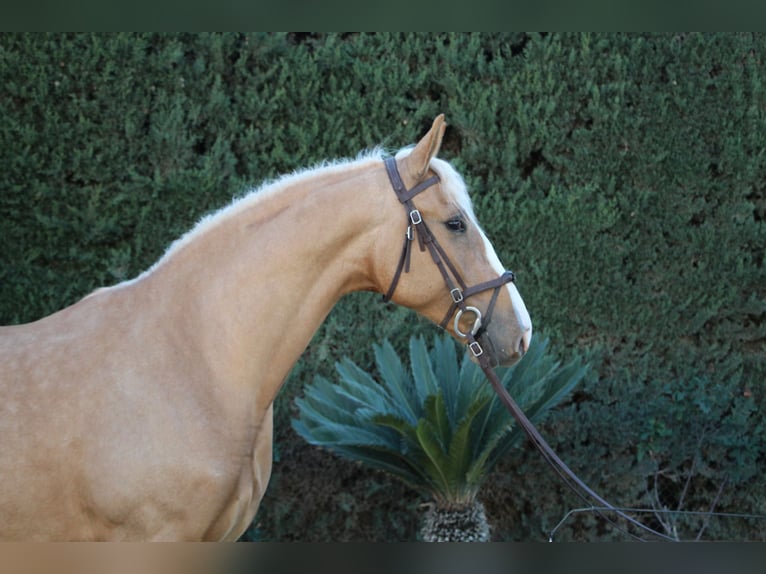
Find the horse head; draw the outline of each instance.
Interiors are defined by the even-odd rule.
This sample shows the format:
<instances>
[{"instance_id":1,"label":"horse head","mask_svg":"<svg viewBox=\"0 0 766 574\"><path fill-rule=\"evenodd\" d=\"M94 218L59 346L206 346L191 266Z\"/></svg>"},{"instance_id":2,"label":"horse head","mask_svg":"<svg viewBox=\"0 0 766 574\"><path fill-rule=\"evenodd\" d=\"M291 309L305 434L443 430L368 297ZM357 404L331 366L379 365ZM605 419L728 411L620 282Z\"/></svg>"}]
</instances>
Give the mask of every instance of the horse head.
<instances>
[{"instance_id":1,"label":"horse head","mask_svg":"<svg viewBox=\"0 0 766 574\"><path fill-rule=\"evenodd\" d=\"M391 238L378 240L379 259L388 271L381 274L389 286L385 298L413 309L445 328L457 339L468 343L475 357L487 353L492 364L509 365L518 360L529 347L532 331L530 317L514 282L513 273L506 271L478 221L463 179L449 163L436 157L445 131L444 116L439 115L428 132L413 148L403 150L386 162L388 179L387 186L386 216L402 223L390 226ZM395 245L400 245L404 241L397 264Z\"/></svg>"}]
</instances>

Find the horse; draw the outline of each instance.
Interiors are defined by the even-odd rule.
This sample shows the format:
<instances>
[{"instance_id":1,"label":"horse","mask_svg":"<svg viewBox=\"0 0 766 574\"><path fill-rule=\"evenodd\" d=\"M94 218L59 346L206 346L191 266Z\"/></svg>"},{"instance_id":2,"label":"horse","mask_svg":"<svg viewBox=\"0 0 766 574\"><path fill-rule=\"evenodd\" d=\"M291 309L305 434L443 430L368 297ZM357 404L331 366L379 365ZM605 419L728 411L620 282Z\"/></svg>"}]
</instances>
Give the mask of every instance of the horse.
<instances>
[{"instance_id":1,"label":"horse","mask_svg":"<svg viewBox=\"0 0 766 574\"><path fill-rule=\"evenodd\" d=\"M450 314L444 327L461 341L469 331L496 365L516 362L529 346L532 328L523 300L477 221L463 178L448 162L436 157L447 125L440 114L418 144L400 149L391 159L378 147L351 159L326 163L270 181L205 218L169 247L155 264L133 279L95 291L74 304L35 322L0 328L0 540L237 540L253 521L272 469L273 400L291 369L334 304L348 292L375 291L433 321ZM415 244L411 227L426 229L449 265L447 282L456 274L489 287L472 291L445 287L445 266L435 265L433 249L404 249L398 258L396 245ZM419 192L416 209L402 213L402 205L414 205L412 190ZM494 318L477 329L481 312Z\"/></svg>"}]
</instances>

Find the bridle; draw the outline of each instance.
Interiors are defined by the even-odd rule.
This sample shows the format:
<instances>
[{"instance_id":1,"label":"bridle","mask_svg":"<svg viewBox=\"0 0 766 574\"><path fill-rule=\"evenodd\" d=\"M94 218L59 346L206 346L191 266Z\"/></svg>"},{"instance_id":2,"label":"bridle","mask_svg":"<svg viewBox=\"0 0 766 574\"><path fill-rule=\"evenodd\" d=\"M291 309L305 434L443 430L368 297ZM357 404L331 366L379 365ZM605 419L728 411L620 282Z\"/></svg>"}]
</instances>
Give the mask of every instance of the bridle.
<instances>
[{"instance_id":1,"label":"bridle","mask_svg":"<svg viewBox=\"0 0 766 574\"><path fill-rule=\"evenodd\" d=\"M412 244L416 237L421 252L428 250L434 263L440 271L453 302L439 326L445 329L454 315L454 332L461 338L466 339L467 345L474 357L489 360L478 340L488 327L502 286L515 280L513 271L506 271L497 278L468 287L459 272L433 234L413 202L414 197L439 182L439 177L435 175L425 180L408 190L400 176L395 158L391 157L385 160L385 166L390 181L400 203L404 206L407 216L407 229L399 261L391 285L382 299L387 302L391 300L403 273L409 273ZM467 299L488 290L493 290L489 304L484 315L477 307L466 304ZM465 313L473 314L474 322L470 331L463 333L458 324Z\"/></svg>"},{"instance_id":2,"label":"bridle","mask_svg":"<svg viewBox=\"0 0 766 574\"><path fill-rule=\"evenodd\" d=\"M596 501L599 505L590 507L614 527L639 540L646 540L621 527L603 513L604 509L614 513L631 524L663 540L674 541L674 539L649 527L610 504L582 481L558 456L510 395L495 372L491 361L477 340L486 330L491 318L500 289L507 283L516 281L512 271L506 271L497 278L468 287L458 271L436 239L412 201L414 197L439 182L439 176L429 177L408 190L401 179L394 157L384 159L387 173L396 195L406 211L408 224L400 258L390 286L382 300L389 302L394 293L403 273L408 273L410 269L411 249L412 242L417 238L421 253L427 249L440 272L451 295L452 303L440 325L444 329L454 314L454 333L463 339L481 367L485 375L501 401L548 463L571 490L587 503ZM474 306L467 305L466 301L469 297L493 289L490 302L484 315ZM464 313L472 313L475 317L473 327L467 332L461 332L458 325Z\"/></svg>"}]
</instances>

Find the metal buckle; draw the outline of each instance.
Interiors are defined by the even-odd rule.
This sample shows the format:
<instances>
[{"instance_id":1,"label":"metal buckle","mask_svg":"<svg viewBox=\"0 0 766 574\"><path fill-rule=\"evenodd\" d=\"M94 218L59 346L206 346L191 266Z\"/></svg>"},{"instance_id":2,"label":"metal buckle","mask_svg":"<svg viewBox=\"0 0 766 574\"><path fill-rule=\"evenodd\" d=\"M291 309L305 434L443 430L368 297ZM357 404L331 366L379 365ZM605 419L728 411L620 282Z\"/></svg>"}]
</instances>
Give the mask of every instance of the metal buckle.
<instances>
[{"instance_id":1,"label":"metal buckle","mask_svg":"<svg viewBox=\"0 0 766 574\"><path fill-rule=\"evenodd\" d=\"M459 303L464 300L463 293L460 288L455 288L450 291L450 294L454 303Z\"/></svg>"},{"instance_id":2,"label":"metal buckle","mask_svg":"<svg viewBox=\"0 0 766 574\"><path fill-rule=\"evenodd\" d=\"M474 357L479 358L484 352L481 346L477 341L473 341L473 342L468 345L468 346L472 353Z\"/></svg>"},{"instance_id":3,"label":"metal buckle","mask_svg":"<svg viewBox=\"0 0 766 574\"><path fill-rule=\"evenodd\" d=\"M412 231L412 227L410 224L407 228L406 237L407 240L411 241L414 239L414 235Z\"/></svg>"},{"instance_id":4,"label":"metal buckle","mask_svg":"<svg viewBox=\"0 0 766 574\"><path fill-rule=\"evenodd\" d=\"M421 223L422 221L422 217L418 209L414 209L409 213L410 221L411 221L413 225L417 225Z\"/></svg>"}]
</instances>

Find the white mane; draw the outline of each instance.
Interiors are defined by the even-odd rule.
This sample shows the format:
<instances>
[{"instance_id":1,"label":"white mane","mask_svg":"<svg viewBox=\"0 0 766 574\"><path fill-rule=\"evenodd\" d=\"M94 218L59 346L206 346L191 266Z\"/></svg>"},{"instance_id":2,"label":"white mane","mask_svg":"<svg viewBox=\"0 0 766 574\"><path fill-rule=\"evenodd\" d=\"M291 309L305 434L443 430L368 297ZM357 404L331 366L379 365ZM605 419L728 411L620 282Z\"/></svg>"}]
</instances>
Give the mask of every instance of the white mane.
<instances>
[{"instance_id":1,"label":"white mane","mask_svg":"<svg viewBox=\"0 0 766 574\"><path fill-rule=\"evenodd\" d=\"M187 245L227 219L233 217L291 186L322 173L340 172L351 167L359 167L367 163L381 162L386 154L382 147L376 147L370 150L362 152L354 159L325 160L313 166L301 169L264 182L259 186L251 189L241 196L233 198L230 203L219 209L205 215L187 232L169 245L165 252L153 265L138 276L121 284L126 285L137 281L154 271ZM430 165L436 171L442 182L442 189L451 195L462 210L472 218L478 225L464 181L458 172L446 161L434 157ZM409 147L399 150L396 155L397 159L406 156L413 148Z\"/></svg>"},{"instance_id":2,"label":"white mane","mask_svg":"<svg viewBox=\"0 0 766 574\"><path fill-rule=\"evenodd\" d=\"M233 217L289 187L314 176L321 172L326 173L339 172L352 167L356 167L368 163L381 161L384 155L382 148L376 147L371 150L362 152L354 159L325 160L313 166L297 170L270 180L266 180L259 186L251 189L241 196L235 196L229 204L203 216L192 228L179 238L169 245L165 252L151 267L129 282L135 281L152 272L160 266L168 259L198 237L228 218Z\"/></svg>"}]
</instances>

